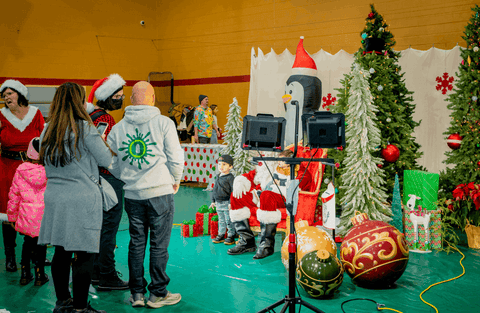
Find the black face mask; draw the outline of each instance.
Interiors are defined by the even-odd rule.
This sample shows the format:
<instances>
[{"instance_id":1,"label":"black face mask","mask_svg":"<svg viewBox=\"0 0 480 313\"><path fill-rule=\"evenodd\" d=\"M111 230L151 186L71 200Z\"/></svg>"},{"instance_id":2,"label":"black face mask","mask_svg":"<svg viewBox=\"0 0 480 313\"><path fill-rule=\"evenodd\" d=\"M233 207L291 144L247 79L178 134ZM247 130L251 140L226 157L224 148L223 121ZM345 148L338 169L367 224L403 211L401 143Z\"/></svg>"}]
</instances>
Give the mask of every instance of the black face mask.
<instances>
[{"instance_id":1,"label":"black face mask","mask_svg":"<svg viewBox=\"0 0 480 313\"><path fill-rule=\"evenodd\" d=\"M108 110L112 111L117 110L121 108L123 104L123 99L109 99L109 103L110 109Z\"/></svg>"}]
</instances>

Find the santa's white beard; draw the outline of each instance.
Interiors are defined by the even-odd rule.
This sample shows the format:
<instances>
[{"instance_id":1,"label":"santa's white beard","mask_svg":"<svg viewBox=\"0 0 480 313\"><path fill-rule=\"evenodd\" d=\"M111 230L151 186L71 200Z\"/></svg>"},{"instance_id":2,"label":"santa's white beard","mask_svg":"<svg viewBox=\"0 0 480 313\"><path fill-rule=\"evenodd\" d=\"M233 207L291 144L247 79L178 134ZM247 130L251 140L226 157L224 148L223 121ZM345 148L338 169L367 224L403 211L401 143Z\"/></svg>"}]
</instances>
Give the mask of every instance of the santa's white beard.
<instances>
[{"instance_id":1,"label":"santa's white beard","mask_svg":"<svg viewBox=\"0 0 480 313\"><path fill-rule=\"evenodd\" d=\"M272 180L272 178L270 172L271 172L273 174L275 166L277 165L277 162L271 161L267 162L263 162L262 166L258 166L258 164L255 168L256 172L254 179L254 184L259 184L261 185L261 189L264 190L265 186ZM268 168L271 170L269 172ZM267 169L267 166L268 163L268 167Z\"/></svg>"}]
</instances>

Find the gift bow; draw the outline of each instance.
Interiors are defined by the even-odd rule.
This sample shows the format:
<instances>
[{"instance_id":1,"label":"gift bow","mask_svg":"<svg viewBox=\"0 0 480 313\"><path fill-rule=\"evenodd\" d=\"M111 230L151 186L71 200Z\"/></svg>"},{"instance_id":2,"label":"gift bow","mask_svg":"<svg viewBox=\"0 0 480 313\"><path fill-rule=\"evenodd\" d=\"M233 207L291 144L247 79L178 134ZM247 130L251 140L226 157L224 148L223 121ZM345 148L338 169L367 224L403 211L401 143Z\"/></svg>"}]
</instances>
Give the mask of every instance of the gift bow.
<instances>
[{"instance_id":1,"label":"gift bow","mask_svg":"<svg viewBox=\"0 0 480 313\"><path fill-rule=\"evenodd\" d=\"M218 215L214 215L211 219L212 222L218 222Z\"/></svg>"},{"instance_id":2,"label":"gift bow","mask_svg":"<svg viewBox=\"0 0 480 313\"><path fill-rule=\"evenodd\" d=\"M188 220L184 220L182 223L182 224L187 225L194 225L195 223L195 221L191 219L190 220L186 221Z\"/></svg>"},{"instance_id":3,"label":"gift bow","mask_svg":"<svg viewBox=\"0 0 480 313\"><path fill-rule=\"evenodd\" d=\"M198 210L199 213L209 213L209 210L207 205L202 205Z\"/></svg>"}]
</instances>

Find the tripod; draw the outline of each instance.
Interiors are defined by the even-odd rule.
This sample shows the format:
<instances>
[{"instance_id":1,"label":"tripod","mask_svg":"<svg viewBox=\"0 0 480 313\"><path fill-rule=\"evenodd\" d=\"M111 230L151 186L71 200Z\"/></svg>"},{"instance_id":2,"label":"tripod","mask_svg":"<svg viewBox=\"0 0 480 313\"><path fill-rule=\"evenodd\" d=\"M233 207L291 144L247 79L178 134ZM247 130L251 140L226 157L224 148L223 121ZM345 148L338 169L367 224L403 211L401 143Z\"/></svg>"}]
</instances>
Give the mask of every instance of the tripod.
<instances>
[{"instance_id":1,"label":"tripod","mask_svg":"<svg viewBox=\"0 0 480 313\"><path fill-rule=\"evenodd\" d=\"M289 313L295 313L295 305L302 305L317 313L324 313L324 312L303 300L300 296L296 297L295 289L296 285L295 273L296 267L296 242L295 221L294 202L294 195L292 195L290 202L286 204L286 208L290 216L290 229L288 250L289 254L289 262L288 277L289 291L287 296L273 304L259 311L258 313L266 313L283 304L282 310L279 312L284 313L289 309ZM280 160L290 165L290 177L291 181L295 181L295 166L305 161L313 161L332 166L332 184L334 177L333 173L334 165L334 160L321 158L317 159L300 158L296 158L298 145L298 122L299 108L297 100L292 102L296 102L296 116L294 153L292 158L280 158L268 157L264 158L256 157L253 158L254 161L276 161ZM332 236L336 236L334 232Z\"/></svg>"}]
</instances>

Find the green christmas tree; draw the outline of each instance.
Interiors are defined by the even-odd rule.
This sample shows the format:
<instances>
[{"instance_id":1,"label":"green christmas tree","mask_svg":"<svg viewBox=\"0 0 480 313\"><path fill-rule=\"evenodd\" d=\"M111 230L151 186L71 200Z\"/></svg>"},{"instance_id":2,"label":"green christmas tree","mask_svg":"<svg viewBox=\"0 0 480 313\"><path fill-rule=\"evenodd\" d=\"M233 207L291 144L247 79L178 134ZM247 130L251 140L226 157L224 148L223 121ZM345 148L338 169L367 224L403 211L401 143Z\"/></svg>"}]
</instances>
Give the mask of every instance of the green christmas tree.
<instances>
[{"instance_id":1,"label":"green christmas tree","mask_svg":"<svg viewBox=\"0 0 480 313\"><path fill-rule=\"evenodd\" d=\"M233 102L229 105L229 111L227 115L227 123L225 127L226 134L224 138L224 142L226 143L226 147L221 151L221 154L228 154L234 158L234 164L233 171L234 175L240 175L249 171L254 167L249 161L250 155L249 157L248 151L241 149L241 142L243 125L243 121L241 115L241 109L236 98L233 98Z\"/></svg>"},{"instance_id":2,"label":"green christmas tree","mask_svg":"<svg viewBox=\"0 0 480 313\"><path fill-rule=\"evenodd\" d=\"M403 228L403 220L402 203L399 182L398 175L395 175L395 180L393 193L392 208L393 218L391 223L390 224L395 227L401 232L403 233L404 229Z\"/></svg>"},{"instance_id":3,"label":"green christmas tree","mask_svg":"<svg viewBox=\"0 0 480 313\"><path fill-rule=\"evenodd\" d=\"M367 214L372 220L390 221L392 213L386 202L387 198L384 186L384 170L376 166L381 160L373 155L378 149L381 139L380 131L375 114L378 110L373 104L373 100L368 81L370 73L364 69L359 64L355 64L350 76L350 82L351 86L348 101L349 105L345 114L345 119L349 126L345 133L348 144L345 150L344 166L347 170L341 177L342 183L341 187L344 191L341 202L345 204L340 217L339 234L344 235L352 225L351 219L357 211Z\"/></svg>"},{"instance_id":4,"label":"green christmas tree","mask_svg":"<svg viewBox=\"0 0 480 313\"><path fill-rule=\"evenodd\" d=\"M467 49L461 49L461 56L462 60L459 66L453 92L446 100L450 103L446 106L451 110L450 118L451 117L450 125L445 133L446 137L453 136L462 136L461 143L458 149L454 149L446 152L447 158L445 162L448 166L446 170L441 173L440 178L441 191L445 197L452 198L452 191L458 184L467 184L471 182L480 183L479 151L480 147L480 138L478 134L480 127L480 112L478 108L480 93L480 66L479 61L480 53L479 49L480 45L480 37L479 33L480 19L480 9L477 5L472 9L473 13L462 37L466 41ZM480 210L474 219L474 223L480 223ZM460 221L460 225L464 225L465 218ZM458 140L461 138L449 138Z\"/></svg>"},{"instance_id":5,"label":"green christmas tree","mask_svg":"<svg viewBox=\"0 0 480 313\"><path fill-rule=\"evenodd\" d=\"M398 60L401 55L393 50L395 43L393 34L388 30L388 25L380 15L371 4L371 10L366 20L366 25L360 34L362 46L354 55L354 61L359 63L370 73L369 84L375 106L379 109L376 115L381 133L381 140L378 151L373 154L377 157L382 158L378 164L385 172L388 201L392 200L395 173L399 176L400 186L403 186L403 170L423 169L416 161L424 154L419 151L420 146L415 142L414 129L421 124L411 119L415 109L411 93L406 87ZM351 75L346 75L341 82L342 88L338 89L338 104L331 108L332 112L346 113L349 105L349 97L351 90ZM328 154L341 164L340 171L342 177L348 170L343 161L345 154L341 151L331 150ZM386 151L397 148L399 152L399 159L389 162L382 157L382 151L390 145ZM371 44L377 44L379 51L371 50ZM367 42L370 48L367 50Z\"/></svg>"}]
</instances>

